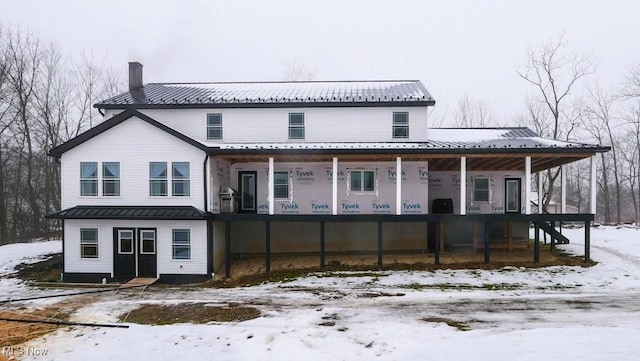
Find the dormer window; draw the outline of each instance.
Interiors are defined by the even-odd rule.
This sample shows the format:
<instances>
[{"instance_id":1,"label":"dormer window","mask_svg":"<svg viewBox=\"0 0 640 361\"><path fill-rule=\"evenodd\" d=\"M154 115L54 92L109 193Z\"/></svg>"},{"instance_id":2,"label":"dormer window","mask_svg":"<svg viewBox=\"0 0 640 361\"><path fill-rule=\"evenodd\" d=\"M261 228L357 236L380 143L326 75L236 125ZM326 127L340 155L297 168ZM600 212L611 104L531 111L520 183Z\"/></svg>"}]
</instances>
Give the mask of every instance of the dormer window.
<instances>
[{"instance_id":1,"label":"dormer window","mask_svg":"<svg viewBox=\"0 0 640 361\"><path fill-rule=\"evenodd\" d=\"M222 140L222 114L218 113L213 114L207 114L207 140Z\"/></svg>"},{"instance_id":2,"label":"dormer window","mask_svg":"<svg viewBox=\"0 0 640 361\"><path fill-rule=\"evenodd\" d=\"M289 113L289 139L305 139L304 117L304 113Z\"/></svg>"},{"instance_id":3,"label":"dormer window","mask_svg":"<svg viewBox=\"0 0 640 361\"><path fill-rule=\"evenodd\" d=\"M393 112L393 138L409 138L409 117L408 112Z\"/></svg>"}]
</instances>

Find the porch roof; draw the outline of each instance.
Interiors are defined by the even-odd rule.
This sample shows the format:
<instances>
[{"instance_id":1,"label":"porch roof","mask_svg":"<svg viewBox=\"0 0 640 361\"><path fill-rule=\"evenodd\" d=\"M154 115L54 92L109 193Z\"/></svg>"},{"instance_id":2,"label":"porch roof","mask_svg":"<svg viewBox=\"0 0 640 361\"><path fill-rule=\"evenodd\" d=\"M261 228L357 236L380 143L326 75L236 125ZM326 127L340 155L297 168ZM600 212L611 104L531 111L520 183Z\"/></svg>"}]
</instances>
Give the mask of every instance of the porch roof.
<instances>
[{"instance_id":1,"label":"porch roof","mask_svg":"<svg viewBox=\"0 0 640 361\"><path fill-rule=\"evenodd\" d=\"M194 207L188 206L77 206L50 214L47 218L60 219L121 219L144 220L202 220L208 218L208 214Z\"/></svg>"}]
</instances>

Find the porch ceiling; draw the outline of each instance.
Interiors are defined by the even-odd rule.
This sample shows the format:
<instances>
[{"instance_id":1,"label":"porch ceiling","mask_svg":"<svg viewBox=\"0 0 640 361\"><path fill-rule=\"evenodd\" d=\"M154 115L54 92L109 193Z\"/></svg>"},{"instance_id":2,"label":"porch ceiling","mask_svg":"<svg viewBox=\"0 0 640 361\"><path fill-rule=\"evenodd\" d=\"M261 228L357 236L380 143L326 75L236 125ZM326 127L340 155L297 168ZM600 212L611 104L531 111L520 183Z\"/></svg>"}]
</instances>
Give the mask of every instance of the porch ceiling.
<instances>
[{"instance_id":1,"label":"porch ceiling","mask_svg":"<svg viewBox=\"0 0 640 361\"><path fill-rule=\"evenodd\" d=\"M337 157L339 162L387 162L394 161L399 155L403 161L429 161L429 171L456 171L460 169L460 158L463 154L343 154L273 154L269 155L257 154L228 154L230 155L218 156L234 163L257 162L268 162L270 156L274 158L275 162L332 162L333 156ZM524 157L531 156L531 166L532 172L536 172L566 164L591 157L593 153L547 154L535 154L466 154L467 160L467 171L524 171L525 167Z\"/></svg>"}]
</instances>

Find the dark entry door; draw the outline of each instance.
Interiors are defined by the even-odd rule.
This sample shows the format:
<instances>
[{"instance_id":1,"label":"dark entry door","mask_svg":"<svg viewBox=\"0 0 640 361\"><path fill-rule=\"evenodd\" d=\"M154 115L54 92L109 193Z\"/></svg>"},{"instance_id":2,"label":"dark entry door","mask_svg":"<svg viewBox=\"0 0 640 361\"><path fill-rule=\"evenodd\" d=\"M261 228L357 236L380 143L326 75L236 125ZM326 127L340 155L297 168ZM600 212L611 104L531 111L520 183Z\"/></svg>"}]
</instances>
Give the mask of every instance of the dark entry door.
<instances>
[{"instance_id":1,"label":"dark entry door","mask_svg":"<svg viewBox=\"0 0 640 361\"><path fill-rule=\"evenodd\" d=\"M521 178L505 178L505 213L521 213Z\"/></svg>"},{"instance_id":2,"label":"dark entry door","mask_svg":"<svg viewBox=\"0 0 640 361\"><path fill-rule=\"evenodd\" d=\"M131 228L114 228L114 278L119 280L130 279L136 277L136 252L135 229Z\"/></svg>"},{"instance_id":3,"label":"dark entry door","mask_svg":"<svg viewBox=\"0 0 640 361\"><path fill-rule=\"evenodd\" d=\"M240 204L239 211L245 213L256 213L257 209L257 172L253 171L238 171L238 180L239 184L238 187L240 194Z\"/></svg>"},{"instance_id":4,"label":"dark entry door","mask_svg":"<svg viewBox=\"0 0 640 361\"><path fill-rule=\"evenodd\" d=\"M156 254L157 238L157 233L156 229L138 229L138 248L139 252L138 257L138 277L157 277L157 258Z\"/></svg>"}]
</instances>

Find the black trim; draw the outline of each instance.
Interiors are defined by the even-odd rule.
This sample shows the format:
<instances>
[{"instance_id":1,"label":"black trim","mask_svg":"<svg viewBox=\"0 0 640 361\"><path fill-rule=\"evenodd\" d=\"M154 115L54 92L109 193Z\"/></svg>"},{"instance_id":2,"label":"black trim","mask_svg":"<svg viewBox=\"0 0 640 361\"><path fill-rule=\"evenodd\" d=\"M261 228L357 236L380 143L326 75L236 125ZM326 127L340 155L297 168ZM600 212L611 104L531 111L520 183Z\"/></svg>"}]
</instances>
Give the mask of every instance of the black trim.
<instances>
[{"instance_id":1,"label":"black trim","mask_svg":"<svg viewBox=\"0 0 640 361\"><path fill-rule=\"evenodd\" d=\"M213 222L209 219L206 224L207 230L207 273L210 275L214 273L213 262L214 257L213 252L214 249L213 244L214 241L213 236L213 232L212 228L213 226Z\"/></svg>"},{"instance_id":2,"label":"black trim","mask_svg":"<svg viewBox=\"0 0 640 361\"><path fill-rule=\"evenodd\" d=\"M159 274L159 282L169 284L186 284L201 283L206 281L210 279L209 275L195 274Z\"/></svg>"},{"instance_id":3,"label":"black trim","mask_svg":"<svg viewBox=\"0 0 640 361\"><path fill-rule=\"evenodd\" d=\"M257 191L258 177L257 178L258 171L237 171L238 184L238 188L240 200L238 210L239 213L257 213L258 204L257 195L258 195ZM244 209L243 199L242 199L244 191L242 181L243 181L242 176L245 175L253 175L254 179L254 183L253 192L254 196L253 203L253 209Z\"/></svg>"},{"instance_id":4,"label":"black trim","mask_svg":"<svg viewBox=\"0 0 640 361\"><path fill-rule=\"evenodd\" d=\"M520 178L505 178L504 181L504 213L506 214L521 213L522 203L522 179ZM518 210L514 211L508 211L507 206L507 199L508 195L507 190L507 182L510 181L517 181L518 185Z\"/></svg>"},{"instance_id":5,"label":"black trim","mask_svg":"<svg viewBox=\"0 0 640 361\"><path fill-rule=\"evenodd\" d=\"M61 236L62 242L62 272L64 275L65 269L65 243L66 245L65 238L65 220L62 220L62 232Z\"/></svg>"},{"instance_id":6,"label":"black trim","mask_svg":"<svg viewBox=\"0 0 640 361\"><path fill-rule=\"evenodd\" d=\"M101 283L103 278L109 282L113 281L111 274L107 273L87 273L67 272L63 272L63 282L76 283Z\"/></svg>"},{"instance_id":7,"label":"black trim","mask_svg":"<svg viewBox=\"0 0 640 361\"><path fill-rule=\"evenodd\" d=\"M123 104L119 103L109 104L100 103L93 106L98 109L188 109L199 108L218 109L241 108L325 108L348 107L404 107L435 106L435 100L429 100L425 101L394 101L381 102L377 101L365 102L292 102L270 103L182 103L160 104Z\"/></svg>"},{"instance_id":8,"label":"black trim","mask_svg":"<svg viewBox=\"0 0 640 361\"><path fill-rule=\"evenodd\" d=\"M77 206L72 208L59 211L46 216L47 218L58 219L105 219L128 220L204 220L208 218L208 214L192 206Z\"/></svg>"},{"instance_id":9,"label":"black trim","mask_svg":"<svg viewBox=\"0 0 640 361\"><path fill-rule=\"evenodd\" d=\"M204 151L207 151L207 146L183 134L178 132L134 109L128 109L111 118L64 143L50 150L48 155L58 158L60 158L63 153L83 143L125 121L133 117L136 117L162 130L195 147Z\"/></svg>"}]
</instances>

